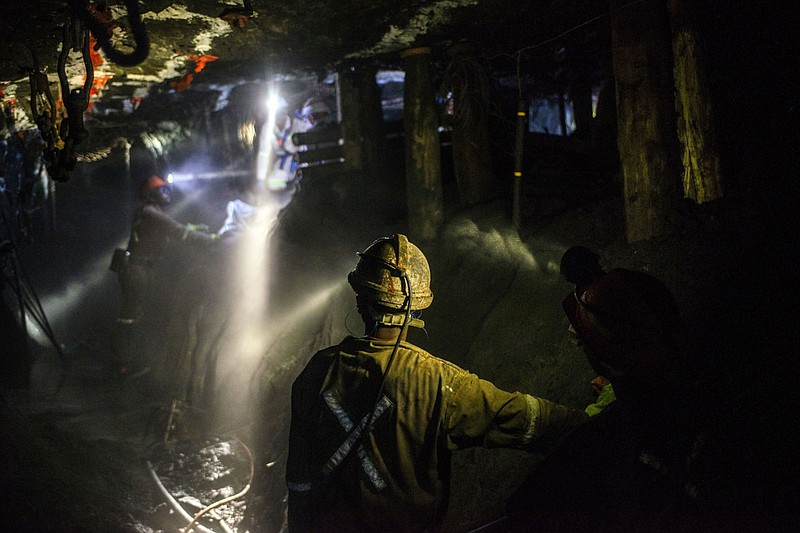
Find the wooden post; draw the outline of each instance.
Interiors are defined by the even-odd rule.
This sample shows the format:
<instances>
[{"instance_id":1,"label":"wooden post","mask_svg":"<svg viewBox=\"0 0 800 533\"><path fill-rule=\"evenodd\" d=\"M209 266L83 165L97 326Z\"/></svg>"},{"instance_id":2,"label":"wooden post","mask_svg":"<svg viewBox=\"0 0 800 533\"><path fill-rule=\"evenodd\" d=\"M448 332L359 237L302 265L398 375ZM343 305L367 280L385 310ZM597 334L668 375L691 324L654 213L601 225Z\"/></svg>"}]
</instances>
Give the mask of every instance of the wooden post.
<instances>
[{"instance_id":1,"label":"wooden post","mask_svg":"<svg viewBox=\"0 0 800 533\"><path fill-rule=\"evenodd\" d=\"M380 90L376 81L376 67L366 67L359 71L360 100L361 104L362 122L364 167L373 179L379 178L378 173L385 172L381 169L384 160L386 148L386 134L383 121Z\"/></svg>"},{"instance_id":2,"label":"wooden post","mask_svg":"<svg viewBox=\"0 0 800 533\"><path fill-rule=\"evenodd\" d=\"M454 100L452 124L453 159L455 176L461 205L467 207L490 200L497 195L497 187L492 175L489 150L488 117L488 81L486 71L479 59L480 48L474 42L459 42L448 48L448 54L451 58L449 70L449 80Z\"/></svg>"},{"instance_id":3,"label":"wooden post","mask_svg":"<svg viewBox=\"0 0 800 533\"><path fill-rule=\"evenodd\" d=\"M364 184L363 189L366 203L376 212L381 213L393 212L398 213L405 213L405 186L398 190L398 183L402 184L400 173L391 168L386 159L387 147L380 91L376 79L376 68L372 66L365 66L356 69L355 73L360 97L360 106ZM403 201L399 202L396 197L403 194Z\"/></svg>"},{"instance_id":4,"label":"wooden post","mask_svg":"<svg viewBox=\"0 0 800 533\"><path fill-rule=\"evenodd\" d=\"M431 48L421 47L406 50L400 54L405 63L404 106L405 157L408 203L408 223L410 235L419 240L435 239L443 222L443 206L439 134L429 62Z\"/></svg>"},{"instance_id":5,"label":"wooden post","mask_svg":"<svg viewBox=\"0 0 800 533\"><path fill-rule=\"evenodd\" d=\"M674 59L675 105L678 116L677 131L681 146L681 158L683 166L683 195L701 204L723 197L723 181L714 120L713 105L703 59L702 49L697 36L696 6L684 0L667 0L672 32L672 46Z\"/></svg>"},{"instance_id":6,"label":"wooden post","mask_svg":"<svg viewBox=\"0 0 800 533\"><path fill-rule=\"evenodd\" d=\"M568 136L569 132L568 127L566 116L566 104L564 91L563 87L559 84L558 93L559 121L560 121L561 135L564 136Z\"/></svg>"},{"instance_id":7,"label":"wooden post","mask_svg":"<svg viewBox=\"0 0 800 533\"><path fill-rule=\"evenodd\" d=\"M668 13L663 0L649 0L632 4L625 0L611 0L611 16L613 63L617 96L618 128L618 142L622 174L626 221L626 236L630 243L668 234L672 229L670 225L671 212L678 195L680 174L677 156L677 142L674 103L674 89Z\"/></svg>"},{"instance_id":8,"label":"wooden post","mask_svg":"<svg viewBox=\"0 0 800 533\"><path fill-rule=\"evenodd\" d=\"M621 186L621 181L618 180L619 173L617 171L619 167L618 137L616 101L616 93L612 62L610 55L601 58L601 66L604 76L604 84L598 96L596 114L592 121L591 144L594 164L615 176L615 183Z\"/></svg>"},{"instance_id":9,"label":"wooden post","mask_svg":"<svg viewBox=\"0 0 800 533\"><path fill-rule=\"evenodd\" d=\"M573 114L576 128L573 135L586 139L590 138L592 122L592 92L590 83L587 81L577 81L570 87L570 98L573 108Z\"/></svg>"},{"instance_id":10,"label":"wooden post","mask_svg":"<svg viewBox=\"0 0 800 533\"><path fill-rule=\"evenodd\" d=\"M343 150L345 168L351 171L359 171L363 169L363 142L362 115L360 91L360 84L353 73L347 72L339 75L339 90L341 107L340 108L342 119L340 125L341 137L344 141Z\"/></svg>"}]
</instances>

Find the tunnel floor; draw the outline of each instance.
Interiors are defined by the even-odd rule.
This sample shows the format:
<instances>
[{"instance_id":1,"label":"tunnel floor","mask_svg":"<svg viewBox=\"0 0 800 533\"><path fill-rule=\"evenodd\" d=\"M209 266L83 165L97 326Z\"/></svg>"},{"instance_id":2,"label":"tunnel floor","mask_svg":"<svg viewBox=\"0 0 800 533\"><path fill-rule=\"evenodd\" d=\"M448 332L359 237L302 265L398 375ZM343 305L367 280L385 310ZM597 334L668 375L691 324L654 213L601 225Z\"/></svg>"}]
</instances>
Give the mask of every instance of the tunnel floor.
<instances>
[{"instance_id":1,"label":"tunnel floor","mask_svg":"<svg viewBox=\"0 0 800 533\"><path fill-rule=\"evenodd\" d=\"M112 376L105 355L94 352L90 346L77 346L66 349L63 360L48 354L38 358L31 372L30 390L4 390L3 422L4 434L2 518L7 531L142 531L175 531L188 524L189 519L208 505L238 494L252 482L252 454L241 441L228 435L212 435L203 430L203 413L193 412L189 406L171 400L148 375L124 380ZM219 531L234 531L243 518L245 508L241 499L212 508L197 524ZM227 525L220 530L220 520Z\"/></svg>"}]
</instances>

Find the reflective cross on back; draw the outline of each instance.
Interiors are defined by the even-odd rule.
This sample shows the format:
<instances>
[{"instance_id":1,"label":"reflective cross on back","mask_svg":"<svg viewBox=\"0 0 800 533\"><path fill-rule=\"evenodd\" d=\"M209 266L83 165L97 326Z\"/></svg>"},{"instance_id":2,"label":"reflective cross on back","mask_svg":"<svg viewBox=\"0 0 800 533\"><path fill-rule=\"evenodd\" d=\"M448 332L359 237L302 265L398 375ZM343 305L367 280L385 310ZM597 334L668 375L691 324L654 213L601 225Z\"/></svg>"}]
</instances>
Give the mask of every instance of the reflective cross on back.
<instances>
[{"instance_id":1,"label":"reflective cross on back","mask_svg":"<svg viewBox=\"0 0 800 533\"><path fill-rule=\"evenodd\" d=\"M354 445L358 444L356 452L362 468L376 490L380 491L386 487L386 483L361 442L361 436L368 422L374 423L393 404L384 394L373 411L365 415L356 428L351 420L349 415L339 402L332 391L329 390L323 393L324 400L348 435L344 441L323 467L324 472L329 476L351 452Z\"/></svg>"}]
</instances>

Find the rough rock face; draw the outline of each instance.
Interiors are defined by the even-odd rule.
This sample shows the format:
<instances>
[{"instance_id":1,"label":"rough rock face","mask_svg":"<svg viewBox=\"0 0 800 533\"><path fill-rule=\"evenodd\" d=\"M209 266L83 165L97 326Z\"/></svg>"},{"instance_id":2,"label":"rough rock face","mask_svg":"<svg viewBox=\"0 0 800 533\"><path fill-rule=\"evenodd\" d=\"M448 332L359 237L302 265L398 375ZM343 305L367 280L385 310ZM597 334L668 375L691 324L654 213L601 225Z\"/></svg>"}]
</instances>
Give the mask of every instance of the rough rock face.
<instances>
[{"instance_id":1,"label":"rough rock face","mask_svg":"<svg viewBox=\"0 0 800 533\"><path fill-rule=\"evenodd\" d=\"M30 110L31 89L28 77L33 69L45 73L55 100L60 99L59 57L65 37L72 50L65 58L63 73L70 90L82 88L86 71L82 51L90 56L94 76L87 119L97 128L113 128L130 137L147 129L141 121L166 119L192 99L164 100L163 95L190 91L215 93L251 81L305 77L364 63L392 68L402 64L397 52L413 46L432 45L443 51L451 43L467 39L480 42L489 56L510 55L527 44L525 37L590 19L603 9L602 2L575 0L571 4L543 2L522 6L510 2L487 2L479 0L429 0L402 6L387 2L294 2L267 3L260 0L222 3L216 0L202 0L188 3L140 2L138 18L122 0L93 4L81 17L111 33L110 49L124 56L144 48L134 40L135 29L143 26L149 52L144 60L122 67L92 39L89 48L65 35L64 28L74 29L71 6L85 6L84 1L41 0L31 6L6 2L0 8L0 97L5 105L14 109L18 130L35 127ZM131 115L150 96L159 108L153 115ZM85 153L108 145L101 140L93 140L81 148ZM507 64L501 69L513 71Z\"/></svg>"}]
</instances>

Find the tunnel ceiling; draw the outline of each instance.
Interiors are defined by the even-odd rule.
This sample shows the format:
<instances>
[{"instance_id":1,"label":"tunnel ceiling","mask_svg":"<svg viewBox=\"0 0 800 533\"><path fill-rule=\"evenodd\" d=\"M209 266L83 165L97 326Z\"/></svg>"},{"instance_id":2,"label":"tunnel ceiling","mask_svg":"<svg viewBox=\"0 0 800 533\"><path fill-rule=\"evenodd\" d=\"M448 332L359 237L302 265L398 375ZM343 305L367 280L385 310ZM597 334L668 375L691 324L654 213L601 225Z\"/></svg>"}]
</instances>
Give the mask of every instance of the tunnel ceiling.
<instances>
[{"instance_id":1,"label":"tunnel ceiling","mask_svg":"<svg viewBox=\"0 0 800 533\"><path fill-rule=\"evenodd\" d=\"M185 113L188 108L213 105L228 88L247 82L306 76L366 61L387 68L400 67L399 51L410 47L431 46L435 54L464 39L478 42L486 56L500 58L497 62L513 74L515 53L522 49L539 52L544 59L565 45L563 41L537 46L577 27L569 36L576 45L590 47L598 26L582 24L601 17L607 2L594 0L544 0L524 2L509 0L426 0L399 2L388 0L303 0L227 2L212 0L195 0L185 3L162 0L138 1L140 15L149 43L149 53L142 63L122 68L101 51L94 55L94 80L88 120L103 128L141 129L143 123ZM59 98L59 58L65 27L71 26L75 6L89 6L95 21L112 32L111 43L120 54L133 54L143 48L134 41L129 9L124 0L88 3L83 0L37 0L33 2L7 1L0 3L0 95L6 106L14 106L17 129L32 128L29 105L31 89L29 74L36 69L46 73L55 100ZM73 51L66 58L63 70L71 90L82 87L86 71L81 53ZM135 113L146 100L148 112Z\"/></svg>"}]
</instances>

